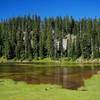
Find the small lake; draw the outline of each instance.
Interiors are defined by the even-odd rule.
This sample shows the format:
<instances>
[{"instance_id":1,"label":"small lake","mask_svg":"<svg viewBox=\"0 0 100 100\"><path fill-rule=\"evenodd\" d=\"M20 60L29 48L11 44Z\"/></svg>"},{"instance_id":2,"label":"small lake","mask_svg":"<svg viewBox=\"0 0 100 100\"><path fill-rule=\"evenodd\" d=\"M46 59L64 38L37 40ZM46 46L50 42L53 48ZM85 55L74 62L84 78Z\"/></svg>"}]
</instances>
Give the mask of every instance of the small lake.
<instances>
[{"instance_id":1,"label":"small lake","mask_svg":"<svg viewBox=\"0 0 100 100\"><path fill-rule=\"evenodd\" d=\"M95 65L97 66L92 65L88 66L84 65L86 66L75 66L77 67L69 66L71 67L67 66L63 67L54 65L55 66L45 65L41 64L41 65L32 64L30 65L26 64L28 65L22 65L6 64L1 64L0 67L0 79L11 79L15 81L17 83L19 81L23 81L27 83L28 84L49 84L56 85L54 84L62 86L64 88L70 89L77 90L79 87L84 86L84 80L91 78L93 75L98 74L100 73L100 65Z\"/></svg>"}]
</instances>

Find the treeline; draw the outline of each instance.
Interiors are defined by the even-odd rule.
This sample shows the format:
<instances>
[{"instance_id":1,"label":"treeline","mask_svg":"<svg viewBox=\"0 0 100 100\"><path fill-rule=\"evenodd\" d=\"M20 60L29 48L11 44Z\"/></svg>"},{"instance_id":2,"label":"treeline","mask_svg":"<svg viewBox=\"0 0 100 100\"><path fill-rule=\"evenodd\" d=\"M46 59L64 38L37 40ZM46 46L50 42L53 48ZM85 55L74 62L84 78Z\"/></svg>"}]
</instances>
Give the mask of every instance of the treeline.
<instances>
[{"instance_id":1,"label":"treeline","mask_svg":"<svg viewBox=\"0 0 100 100\"><path fill-rule=\"evenodd\" d=\"M59 17L59 16L55 18L52 17L41 19L40 16L34 15L35 16L31 16L17 17L1 21L0 22L0 57L4 56L8 58L6 59L14 59L14 58L18 59L22 59L22 60L26 59L41 58L52 57L50 58L55 59L63 57L73 58L76 59L80 57L87 58L99 58L100 56L100 19L83 18L79 20L76 20L72 17L67 16L63 17ZM66 49L63 48L64 44L63 43L63 39L67 37L65 36L70 36L65 40L67 41L66 46L67 44ZM73 36L75 37L73 40Z\"/></svg>"}]
</instances>

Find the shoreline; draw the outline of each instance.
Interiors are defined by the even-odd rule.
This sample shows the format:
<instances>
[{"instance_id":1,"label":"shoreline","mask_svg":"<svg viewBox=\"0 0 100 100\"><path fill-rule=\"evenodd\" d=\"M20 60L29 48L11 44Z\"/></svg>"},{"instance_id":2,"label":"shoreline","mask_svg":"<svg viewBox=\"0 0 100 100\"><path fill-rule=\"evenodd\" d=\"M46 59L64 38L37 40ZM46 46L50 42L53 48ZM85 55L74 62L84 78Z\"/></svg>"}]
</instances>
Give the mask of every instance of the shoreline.
<instances>
[{"instance_id":1,"label":"shoreline","mask_svg":"<svg viewBox=\"0 0 100 100\"><path fill-rule=\"evenodd\" d=\"M91 64L95 64L99 65L100 63L100 58L98 59L79 59L81 58L74 60L70 59L72 60L68 60L68 58L62 58L58 60L51 60L50 58L38 59L39 60L34 59L30 61L28 60L22 60L24 61L20 60L13 60L15 59L8 60L2 57L0 59L0 64L20 64L18 65L23 64L21 65L28 64L39 64L50 65L48 64L52 65L56 65L55 64L59 66L66 66L67 65L68 66L73 65L74 66L83 64L86 65L90 64L89 65Z\"/></svg>"},{"instance_id":2,"label":"shoreline","mask_svg":"<svg viewBox=\"0 0 100 100\"><path fill-rule=\"evenodd\" d=\"M16 99L17 100L26 100L27 97L27 100L44 100L44 96L45 98L45 100L49 100L53 100L53 98L56 100L68 100L66 99L73 100L99 100L100 98L99 91L100 93L100 76L98 75L96 75L94 76L90 79L85 80L85 86L83 87L81 87L77 90L71 90L62 88L60 85L43 84L38 85L36 84L29 84L31 85L24 83L26 82L17 82L17 85L13 80L9 79L1 79L0 82L1 80L0 87L1 91L0 92L0 96L1 100L8 100L8 98L10 98L9 100L14 100L15 97ZM7 95L10 94L12 95ZM95 87L94 85L95 83ZM80 98L79 96L80 94ZM49 99L48 98L49 96Z\"/></svg>"}]
</instances>

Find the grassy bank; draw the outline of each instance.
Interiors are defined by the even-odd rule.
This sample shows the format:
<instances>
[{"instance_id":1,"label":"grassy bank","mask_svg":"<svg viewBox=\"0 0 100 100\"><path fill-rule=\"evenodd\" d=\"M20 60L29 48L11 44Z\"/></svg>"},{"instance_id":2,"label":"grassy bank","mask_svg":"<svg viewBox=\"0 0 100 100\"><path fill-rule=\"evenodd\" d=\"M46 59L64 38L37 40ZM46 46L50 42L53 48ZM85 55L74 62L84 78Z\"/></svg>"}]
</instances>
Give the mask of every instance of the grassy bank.
<instances>
[{"instance_id":1,"label":"grassy bank","mask_svg":"<svg viewBox=\"0 0 100 100\"><path fill-rule=\"evenodd\" d=\"M98 75L95 76L88 80L86 80L85 85L85 87L84 87L86 91L82 91L82 89L78 90L71 90L63 89L59 86L53 85L43 85L45 84L37 85L29 85L25 83L21 82L15 82L11 80L0 80L0 100L100 100L100 76Z\"/></svg>"},{"instance_id":2,"label":"grassy bank","mask_svg":"<svg viewBox=\"0 0 100 100\"><path fill-rule=\"evenodd\" d=\"M17 63L22 64L20 63L25 64L34 64L32 63L37 64L56 64L57 66L57 64L62 66L67 64L70 65L84 64L100 64L100 59L99 58L97 59L82 59L81 57L77 59L74 60L70 58L66 58L64 57L56 60L50 59L52 58L48 58L40 59L41 58L29 60L29 59L22 60L14 59L9 60L5 57L1 57L0 59L0 63L14 63L19 64Z\"/></svg>"}]
</instances>

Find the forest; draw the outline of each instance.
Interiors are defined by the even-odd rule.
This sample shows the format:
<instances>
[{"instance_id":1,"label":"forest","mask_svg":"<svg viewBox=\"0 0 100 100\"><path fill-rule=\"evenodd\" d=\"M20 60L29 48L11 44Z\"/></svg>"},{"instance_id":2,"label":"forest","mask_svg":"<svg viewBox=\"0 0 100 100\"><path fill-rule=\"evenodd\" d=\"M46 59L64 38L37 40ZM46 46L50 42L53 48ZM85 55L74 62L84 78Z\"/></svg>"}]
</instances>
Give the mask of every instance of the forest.
<instances>
[{"instance_id":1,"label":"forest","mask_svg":"<svg viewBox=\"0 0 100 100\"><path fill-rule=\"evenodd\" d=\"M37 15L32 15L34 16L12 17L14 18L5 19L0 21L0 57L5 57L8 59L18 59L22 60L27 59L31 60L32 59L36 59L41 58L41 59L50 57L50 58L54 59L58 59L62 57L66 57L74 59L81 57L85 59L94 58L100 58L100 19L98 18L82 18L78 20L77 20L71 16L67 16L63 17L60 16L54 17L41 18L41 17Z\"/></svg>"}]
</instances>

